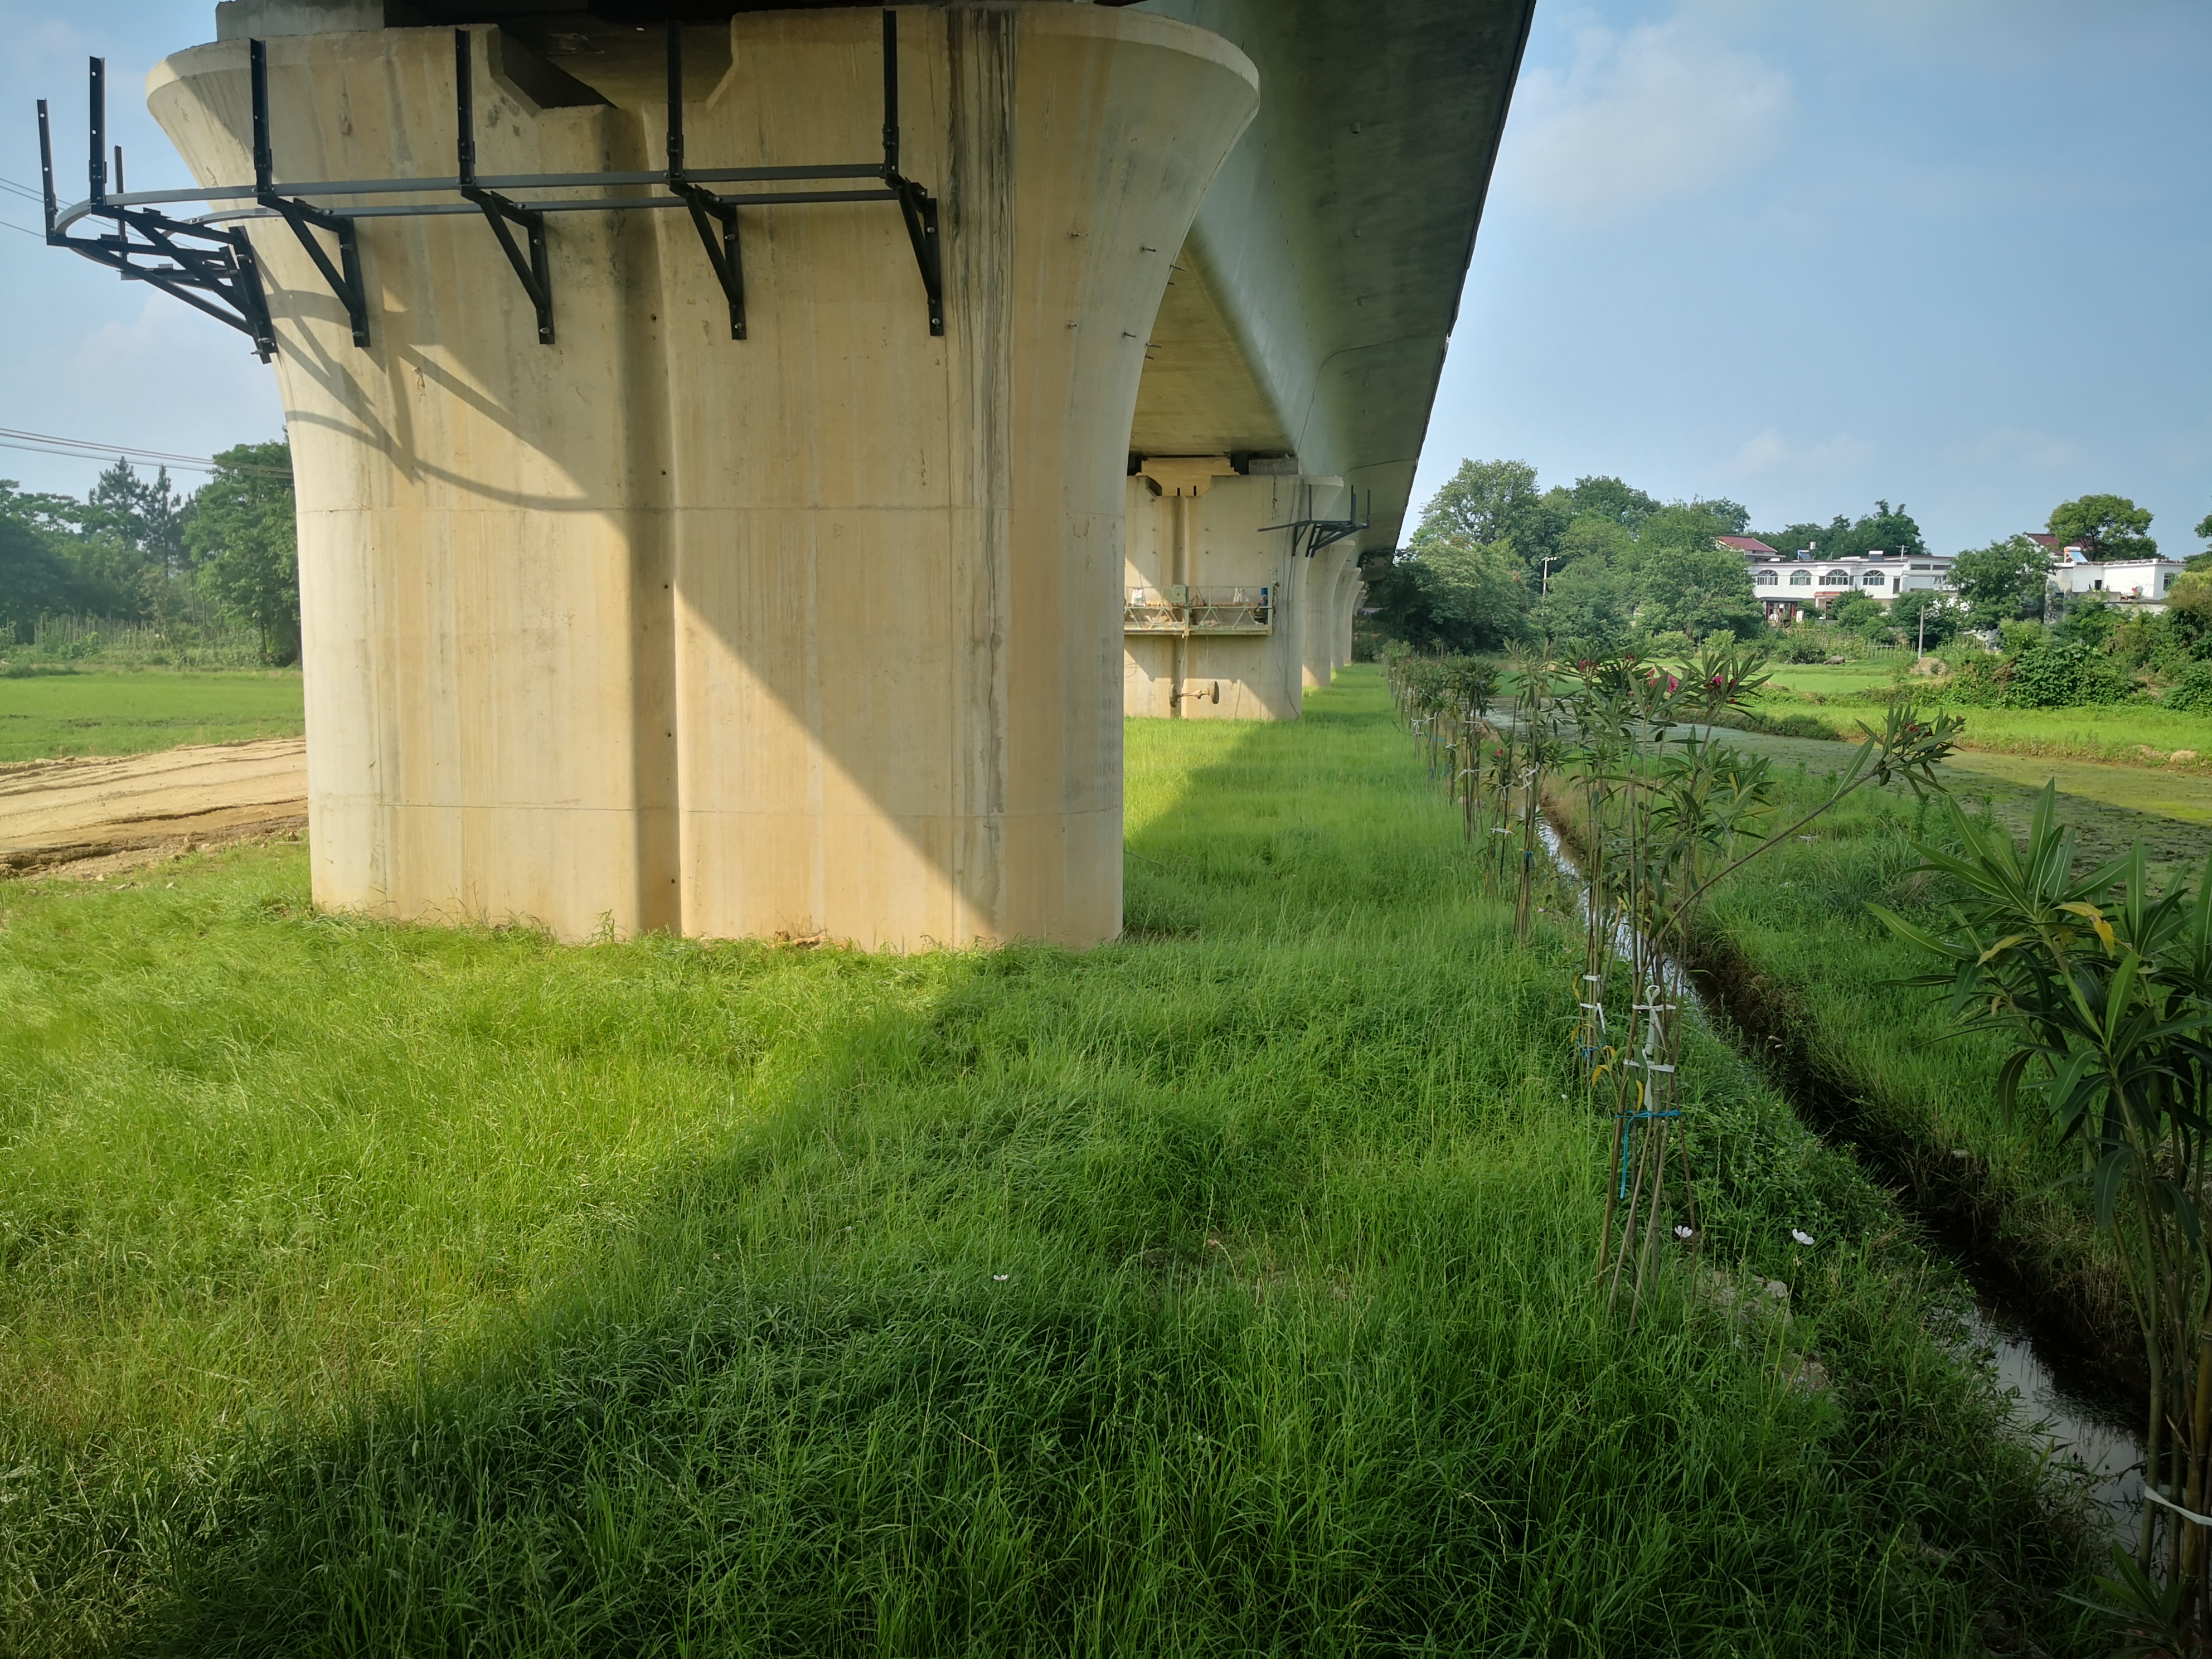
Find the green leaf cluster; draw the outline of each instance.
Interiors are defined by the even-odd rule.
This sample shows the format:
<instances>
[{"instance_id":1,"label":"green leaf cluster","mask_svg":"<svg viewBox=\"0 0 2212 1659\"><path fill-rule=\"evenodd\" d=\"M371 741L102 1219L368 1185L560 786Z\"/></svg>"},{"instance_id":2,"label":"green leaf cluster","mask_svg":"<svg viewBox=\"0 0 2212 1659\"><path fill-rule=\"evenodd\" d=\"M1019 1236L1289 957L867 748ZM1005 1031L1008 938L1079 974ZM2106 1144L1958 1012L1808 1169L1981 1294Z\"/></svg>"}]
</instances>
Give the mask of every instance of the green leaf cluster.
<instances>
[{"instance_id":1,"label":"green leaf cluster","mask_svg":"<svg viewBox=\"0 0 2212 1659\"><path fill-rule=\"evenodd\" d=\"M265 659L280 664L297 659L299 628L295 538L289 445L282 441L224 451L210 482L189 497L173 486L166 469L143 478L122 458L104 471L86 498L21 491L12 481L0 479L0 645L29 642L41 618L71 615L172 626L182 617L207 614L207 605L260 633Z\"/></svg>"}]
</instances>

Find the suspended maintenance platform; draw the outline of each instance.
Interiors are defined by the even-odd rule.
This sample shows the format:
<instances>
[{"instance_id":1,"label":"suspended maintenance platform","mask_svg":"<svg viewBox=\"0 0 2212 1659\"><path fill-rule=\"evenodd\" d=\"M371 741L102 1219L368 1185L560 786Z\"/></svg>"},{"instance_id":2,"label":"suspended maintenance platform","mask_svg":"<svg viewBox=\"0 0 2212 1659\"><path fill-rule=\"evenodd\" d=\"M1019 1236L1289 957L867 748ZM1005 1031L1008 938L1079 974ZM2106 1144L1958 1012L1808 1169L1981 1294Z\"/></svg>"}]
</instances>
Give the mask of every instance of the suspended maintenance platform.
<instances>
[{"instance_id":1,"label":"suspended maintenance platform","mask_svg":"<svg viewBox=\"0 0 2212 1659\"><path fill-rule=\"evenodd\" d=\"M623 0L225 0L214 40L157 65L147 96L198 185L132 194L108 150L95 61L85 198L56 186L46 106L49 239L219 317L275 366L295 456L314 896L323 905L416 919L526 919L568 938L643 931L830 939L904 950L1024 937L1090 945L1121 928L1122 714L1287 719L1347 654L1362 556L1386 557L1397 536L1534 0L1018 0L870 9L696 1L644 11Z\"/></svg>"}]
</instances>

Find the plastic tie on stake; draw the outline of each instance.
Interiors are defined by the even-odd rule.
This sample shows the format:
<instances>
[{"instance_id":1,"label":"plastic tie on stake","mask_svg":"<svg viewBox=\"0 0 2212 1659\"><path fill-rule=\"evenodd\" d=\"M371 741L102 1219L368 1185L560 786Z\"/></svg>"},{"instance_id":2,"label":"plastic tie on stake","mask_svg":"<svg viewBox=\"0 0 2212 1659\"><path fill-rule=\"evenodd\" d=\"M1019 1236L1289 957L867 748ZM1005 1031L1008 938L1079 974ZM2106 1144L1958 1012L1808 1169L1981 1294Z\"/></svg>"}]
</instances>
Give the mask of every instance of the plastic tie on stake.
<instances>
[{"instance_id":1,"label":"plastic tie on stake","mask_svg":"<svg viewBox=\"0 0 2212 1659\"><path fill-rule=\"evenodd\" d=\"M2146 1484L2142 1493L2147 1498L2172 1511L2190 1522L2201 1527L2212 1528L2212 1517L2189 1510L2168 1498L2152 1486Z\"/></svg>"}]
</instances>

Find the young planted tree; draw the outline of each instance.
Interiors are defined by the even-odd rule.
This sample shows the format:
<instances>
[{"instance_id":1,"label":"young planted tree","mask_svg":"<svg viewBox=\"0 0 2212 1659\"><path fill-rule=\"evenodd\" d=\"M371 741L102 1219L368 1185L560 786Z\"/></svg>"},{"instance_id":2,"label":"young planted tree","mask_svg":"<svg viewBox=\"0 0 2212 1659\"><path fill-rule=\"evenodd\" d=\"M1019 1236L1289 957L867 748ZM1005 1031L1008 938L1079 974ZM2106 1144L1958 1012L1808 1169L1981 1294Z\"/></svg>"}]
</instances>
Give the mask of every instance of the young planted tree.
<instances>
[{"instance_id":1,"label":"young planted tree","mask_svg":"<svg viewBox=\"0 0 2212 1659\"><path fill-rule=\"evenodd\" d=\"M1767 680L1764 651L1733 641L1706 647L1679 677L1625 656L1581 665L1570 701L1577 729L1580 804L1590 915L1577 999L1592 1084L1613 1094L1613 1158L1600 1260L1614 1298L1626 1286L1633 1310L1670 1237L1697 1249L1699 1231L1675 1072L1685 986L1675 962L1694 930L1703 899L1716 884L1762 853L1798 834L1858 788L1898 779L1920 793L1937 787L1932 769L1950 750L1959 726L1954 716L1923 721L1908 702L1892 705L1881 730L1864 726L1860 750L1820 802L1786 827L1764 834L1775 810L1766 762L1717 740L1713 727L1721 713L1747 706ZM1626 955L1632 994L1625 1018L1608 1025L1603 991L1613 956Z\"/></svg>"},{"instance_id":2,"label":"young planted tree","mask_svg":"<svg viewBox=\"0 0 2212 1659\"><path fill-rule=\"evenodd\" d=\"M1944 989L1960 1029L1993 1031L2009 1044L1996 1085L2008 1115L2029 1106L2047 1132L2078 1147L2097 1225L2112 1242L2141 1331L2147 1369L2145 1501L2134 1569L2106 1586L2179 1650L2197 1650L2212 1628L2212 1552L2207 1552L2208 1455L2212 1455L2212 1258L2207 1252L2204 1162L2212 1097L2212 870L2160 896L2150 893L2144 848L2078 874L2073 832L2057 824L2055 786L2045 787L2021 846L1995 823L1978 823L1949 802L1950 848L1920 843L1925 869L1951 878L1962 894L1948 933L1926 929L1873 906L1889 929L1942 964L1905 983Z\"/></svg>"}]
</instances>

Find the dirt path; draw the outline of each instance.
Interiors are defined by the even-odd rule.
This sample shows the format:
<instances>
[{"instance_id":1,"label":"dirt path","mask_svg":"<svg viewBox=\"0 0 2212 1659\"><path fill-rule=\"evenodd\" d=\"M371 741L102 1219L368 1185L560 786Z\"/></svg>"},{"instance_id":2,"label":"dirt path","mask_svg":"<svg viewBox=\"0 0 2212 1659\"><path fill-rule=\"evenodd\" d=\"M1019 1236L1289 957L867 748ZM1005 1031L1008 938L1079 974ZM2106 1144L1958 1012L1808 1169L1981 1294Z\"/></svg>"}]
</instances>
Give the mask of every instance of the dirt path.
<instances>
[{"instance_id":1,"label":"dirt path","mask_svg":"<svg viewBox=\"0 0 2212 1659\"><path fill-rule=\"evenodd\" d=\"M300 834L306 824L305 739L291 738L182 748L131 757L40 762L0 767L0 875L58 873L95 878L200 847Z\"/></svg>"}]
</instances>

